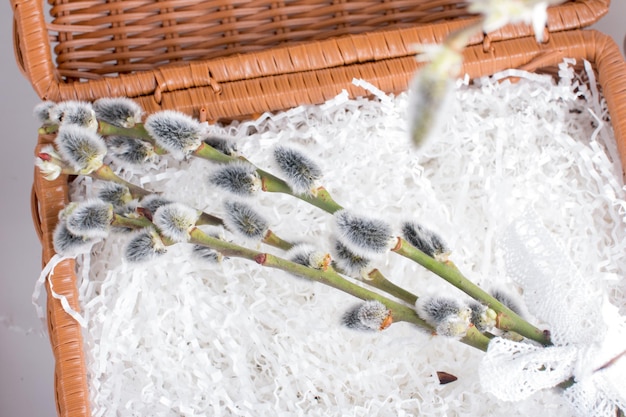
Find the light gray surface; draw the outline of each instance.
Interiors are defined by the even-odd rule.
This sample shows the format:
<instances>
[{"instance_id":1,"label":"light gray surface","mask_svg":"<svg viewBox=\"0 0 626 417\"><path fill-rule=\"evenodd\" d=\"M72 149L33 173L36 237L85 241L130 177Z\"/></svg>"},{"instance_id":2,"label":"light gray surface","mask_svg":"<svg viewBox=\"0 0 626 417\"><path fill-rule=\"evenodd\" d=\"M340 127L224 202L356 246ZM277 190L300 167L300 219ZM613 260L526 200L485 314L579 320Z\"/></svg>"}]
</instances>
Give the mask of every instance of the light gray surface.
<instances>
[{"instance_id":1,"label":"light gray surface","mask_svg":"<svg viewBox=\"0 0 626 417\"><path fill-rule=\"evenodd\" d=\"M3 149L0 153L0 203L1 210L0 271L0 416L45 417L56 415L53 395L53 359L47 335L42 334L43 327L36 314L31 301L34 284L39 274L41 262L41 250L30 215L30 193L33 175L34 147L36 143L37 124L32 116L32 110L38 99L28 81L21 75L15 63L12 42L12 12L9 1L3 0L0 7L0 28L1 32L0 53L1 59L0 96L2 136Z\"/></svg>"},{"instance_id":2,"label":"light gray surface","mask_svg":"<svg viewBox=\"0 0 626 417\"><path fill-rule=\"evenodd\" d=\"M32 116L32 108L38 101L30 85L20 73L15 63L12 45L12 11L8 1L4 1L0 7L0 34L1 78L0 113L4 148L0 155L0 193L1 221L0 262L2 268L0 276L0 416L45 417L56 415L53 395L53 359L47 336L42 334L43 327L31 303L31 295L40 271L41 252L39 242L32 226L29 199L33 173L33 151L36 141L37 124ZM626 1L614 0L609 14L593 27L614 37L621 47L626 31L623 21L626 16Z\"/></svg>"}]
</instances>

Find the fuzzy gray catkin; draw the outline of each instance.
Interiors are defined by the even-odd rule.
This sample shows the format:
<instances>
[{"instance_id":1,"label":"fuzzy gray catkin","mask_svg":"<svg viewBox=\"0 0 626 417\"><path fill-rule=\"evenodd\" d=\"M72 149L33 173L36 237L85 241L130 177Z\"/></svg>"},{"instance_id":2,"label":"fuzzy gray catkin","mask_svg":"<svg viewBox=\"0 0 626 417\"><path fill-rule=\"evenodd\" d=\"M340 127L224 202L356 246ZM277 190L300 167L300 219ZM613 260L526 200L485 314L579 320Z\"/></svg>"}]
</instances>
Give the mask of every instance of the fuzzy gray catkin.
<instances>
[{"instance_id":1,"label":"fuzzy gray catkin","mask_svg":"<svg viewBox=\"0 0 626 417\"><path fill-rule=\"evenodd\" d=\"M264 238L269 229L269 223L264 217L249 205L243 202L234 200L226 200L223 205L225 211L224 222L227 229L243 238L254 241L259 241Z\"/></svg>"},{"instance_id":2,"label":"fuzzy gray catkin","mask_svg":"<svg viewBox=\"0 0 626 417\"><path fill-rule=\"evenodd\" d=\"M334 216L337 235L341 242L356 254L360 256L366 256L369 254L379 254L390 250L395 242L391 227L382 220L360 216L344 209L336 212Z\"/></svg>"},{"instance_id":3,"label":"fuzzy gray catkin","mask_svg":"<svg viewBox=\"0 0 626 417\"><path fill-rule=\"evenodd\" d=\"M237 196L246 197L250 196L260 190L261 186L261 181L255 167L248 163L242 162L234 162L226 165L214 171L209 177L209 182L214 185Z\"/></svg>"},{"instance_id":4,"label":"fuzzy gray catkin","mask_svg":"<svg viewBox=\"0 0 626 417\"><path fill-rule=\"evenodd\" d=\"M154 113L147 118L144 125L145 129L160 147L171 153L171 155L178 159L184 159L196 150L202 144L203 134L203 128L199 122L184 113L172 110L166 110Z\"/></svg>"},{"instance_id":5,"label":"fuzzy gray catkin","mask_svg":"<svg viewBox=\"0 0 626 417\"><path fill-rule=\"evenodd\" d=\"M125 97L107 97L96 100L93 104L93 108L98 119L115 126L125 128L131 128L141 121L143 110L137 103L130 99Z\"/></svg>"},{"instance_id":6,"label":"fuzzy gray catkin","mask_svg":"<svg viewBox=\"0 0 626 417\"><path fill-rule=\"evenodd\" d=\"M274 160L293 192L297 194L311 194L316 187L318 182L322 176L322 170L312 159L299 150L288 146L275 146L273 153Z\"/></svg>"},{"instance_id":7,"label":"fuzzy gray catkin","mask_svg":"<svg viewBox=\"0 0 626 417\"><path fill-rule=\"evenodd\" d=\"M166 248L161 239L155 231L150 229L146 229L139 232L129 240L124 251L124 256L129 262L136 263L148 261L166 253Z\"/></svg>"},{"instance_id":8,"label":"fuzzy gray catkin","mask_svg":"<svg viewBox=\"0 0 626 417\"><path fill-rule=\"evenodd\" d=\"M75 170L82 173L89 173L101 166L107 151L106 143L99 135L83 127L74 125L60 126L55 142L58 151L62 158L66 162Z\"/></svg>"},{"instance_id":9,"label":"fuzzy gray catkin","mask_svg":"<svg viewBox=\"0 0 626 417\"><path fill-rule=\"evenodd\" d=\"M108 235L110 226L113 216L113 208L111 204L100 200L92 200L80 203L69 214L65 220L68 230L75 235L91 238L102 238Z\"/></svg>"}]
</instances>

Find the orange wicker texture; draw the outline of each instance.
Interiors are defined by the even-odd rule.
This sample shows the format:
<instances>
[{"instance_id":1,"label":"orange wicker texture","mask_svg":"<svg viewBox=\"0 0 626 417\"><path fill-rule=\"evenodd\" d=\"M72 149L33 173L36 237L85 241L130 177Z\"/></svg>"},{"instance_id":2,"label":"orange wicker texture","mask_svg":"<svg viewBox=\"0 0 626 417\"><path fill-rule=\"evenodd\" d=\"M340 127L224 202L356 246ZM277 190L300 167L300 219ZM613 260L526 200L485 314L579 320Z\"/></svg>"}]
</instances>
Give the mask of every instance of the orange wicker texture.
<instances>
[{"instance_id":1,"label":"orange wicker texture","mask_svg":"<svg viewBox=\"0 0 626 417\"><path fill-rule=\"evenodd\" d=\"M440 0L404 1L329 1L299 0L284 2L244 1L239 2L183 0L156 1L152 0L113 1L95 0L83 1L51 0L51 22L47 22L41 0L11 0L14 7L17 61L41 98L57 101L70 98L94 99L103 95L137 97L186 88L189 78L182 82L161 72L162 67L178 63L205 61L241 53L258 53L261 67L246 59L247 64L227 67L248 79L269 74L265 71L278 70L282 72L298 71L296 67L309 64L307 57L315 55L314 64L337 66L381 58L380 53L395 55L412 47L404 41L405 48L396 51L397 39L388 45L371 43L377 49L360 49L361 44L344 45L339 54L327 54L322 50L305 52L301 49L274 52L276 46L311 45L310 41L326 39L345 34L366 34L403 28L425 27L422 37L426 40L438 39L447 29L444 24L434 28L433 23L445 23L468 18L465 2ZM609 0L573 0L550 10L548 30L553 32L589 26L608 10ZM223 69L202 65L194 71L194 86L208 86L206 94L215 94L220 91L211 81L224 78ZM530 28L522 26L507 28L489 36L494 40L527 36L531 34ZM100 80L95 83L74 82L78 80ZM52 48L58 58L53 63ZM133 77L118 76L133 73Z\"/></svg>"},{"instance_id":2,"label":"orange wicker texture","mask_svg":"<svg viewBox=\"0 0 626 417\"><path fill-rule=\"evenodd\" d=\"M448 33L470 22L463 3L441 1L337 2L298 1L269 3L253 1L222 3L183 0L152 2L145 0L52 2L52 23L46 23L41 2L32 0L12 0L15 14L16 61L41 98L57 101L72 99L91 100L107 96L127 96L135 99L148 113L163 109L176 109L198 117L201 112L210 120L240 118L266 111L284 109L306 103L320 103L346 89L353 96L368 94L351 83L353 78L363 78L387 92L404 91L418 66L411 48L416 44L440 42ZM556 66L565 57L590 60L596 70L608 104L622 161L626 161L626 67L617 46L610 38L595 31L572 30L591 24L608 10L608 1L572 1L549 11L549 41L538 45L527 26L509 26L486 37L476 37L466 51L464 69L472 78L508 68L539 69ZM48 295L48 318L51 345L56 361L55 380L58 414L63 417L90 416L88 385L80 326L63 311L59 301ZM68 177L47 182L36 171L33 196L33 218L42 240L44 264L53 256L52 235L59 211L68 199ZM66 261L57 266L50 280L56 292L66 296L74 309L79 310L74 261ZM40 135L36 152L54 137ZM52 61L51 47L59 56L56 64Z\"/></svg>"}]
</instances>

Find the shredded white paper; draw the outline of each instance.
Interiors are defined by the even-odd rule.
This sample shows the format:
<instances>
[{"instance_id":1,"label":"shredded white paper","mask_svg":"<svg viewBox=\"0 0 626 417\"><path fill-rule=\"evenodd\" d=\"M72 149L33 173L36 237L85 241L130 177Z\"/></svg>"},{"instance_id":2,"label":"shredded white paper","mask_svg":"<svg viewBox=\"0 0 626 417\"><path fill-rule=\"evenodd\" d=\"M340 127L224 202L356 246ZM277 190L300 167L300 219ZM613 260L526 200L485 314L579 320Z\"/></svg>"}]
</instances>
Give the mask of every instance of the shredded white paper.
<instances>
[{"instance_id":1,"label":"shredded white paper","mask_svg":"<svg viewBox=\"0 0 626 417\"><path fill-rule=\"evenodd\" d=\"M357 300L334 289L238 259L228 259L216 266L195 261L184 244L169 247L166 255L148 264L132 265L121 259L128 234L113 234L78 263L89 264L78 273L83 315L88 322L84 335L93 416L502 416L571 416L573 412L561 392L543 389L518 402L504 402L482 390L478 370L484 353L453 340L429 336L402 322L382 332L359 332L340 327L341 314ZM451 258L468 277L483 287L500 286L515 288L507 273L501 241L507 226L530 206L546 228L561 241L581 275L625 314L626 197L617 153L604 101L593 80L581 79L568 64L562 64L556 85L550 77L516 71L510 74L522 78L514 84L502 76L458 84L455 101L447 111L445 129L424 149L416 152L406 135L407 95L351 99L344 93L319 106L303 106L278 114L264 114L257 120L212 127L215 133L237 140L239 151L259 167L270 170L272 145L296 143L322 164L325 174L323 184L340 204L390 222L396 229L402 220L413 219L443 234L453 252ZM119 171L122 176L172 199L221 216L223 194L206 181L212 164L202 160L179 162L166 157L148 171ZM253 203L270 221L272 230L287 240L309 242L324 250L332 228L330 215L284 194L261 194ZM441 292L463 296L423 268L391 253L377 258L375 264L391 280L421 296ZM78 180L74 192L77 199L91 198L97 185ZM440 386L436 371L452 373L459 380ZM268 252L281 254L276 248L262 247Z\"/></svg>"}]
</instances>

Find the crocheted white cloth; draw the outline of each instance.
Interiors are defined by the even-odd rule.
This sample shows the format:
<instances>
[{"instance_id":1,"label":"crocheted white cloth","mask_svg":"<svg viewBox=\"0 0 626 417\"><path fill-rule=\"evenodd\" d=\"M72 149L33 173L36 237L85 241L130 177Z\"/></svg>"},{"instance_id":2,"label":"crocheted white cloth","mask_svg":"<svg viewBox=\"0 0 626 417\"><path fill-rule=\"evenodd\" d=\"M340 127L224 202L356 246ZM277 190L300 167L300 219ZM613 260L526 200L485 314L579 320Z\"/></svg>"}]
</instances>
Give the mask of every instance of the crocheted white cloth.
<instances>
[{"instance_id":1,"label":"crocheted white cloth","mask_svg":"<svg viewBox=\"0 0 626 417\"><path fill-rule=\"evenodd\" d=\"M524 216L511 224L503 240L503 245L507 252L505 259L507 270L511 276L524 289L524 298L530 313L549 324L553 346L545 347L498 338L492 341L480 367L480 379L483 389L502 400L514 401L524 399L542 389L553 387L572 378L573 385L565 389L564 394L579 416L614 417L618 406L624 411L626 404L626 386L623 376L626 372L626 358L619 356L626 348L626 321L594 284L592 277L583 277L569 258L532 212L526 212Z\"/></svg>"}]
</instances>

